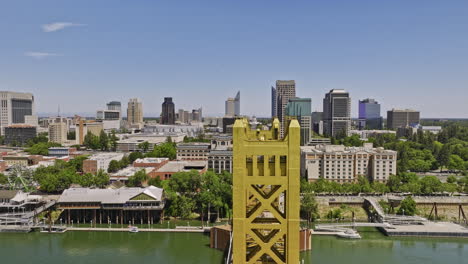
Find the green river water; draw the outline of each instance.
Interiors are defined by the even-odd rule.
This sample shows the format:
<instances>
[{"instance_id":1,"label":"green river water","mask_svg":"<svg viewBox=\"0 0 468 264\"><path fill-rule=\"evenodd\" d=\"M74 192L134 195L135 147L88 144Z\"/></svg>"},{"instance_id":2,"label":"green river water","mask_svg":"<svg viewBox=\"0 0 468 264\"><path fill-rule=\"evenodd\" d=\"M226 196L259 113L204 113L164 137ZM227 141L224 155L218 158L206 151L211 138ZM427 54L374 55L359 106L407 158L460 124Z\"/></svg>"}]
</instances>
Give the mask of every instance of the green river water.
<instances>
[{"instance_id":1,"label":"green river water","mask_svg":"<svg viewBox=\"0 0 468 264\"><path fill-rule=\"evenodd\" d=\"M0 233L0 264L30 263L59 264L74 263L84 263L88 264L97 263L113 264L130 263L222 263L224 253L209 248L209 237L202 234L178 233L150 233L142 232L138 233L116 232L67 232L63 234L47 234L35 232L26 234ZM301 255L305 263L324 264L365 264L369 263L384 264L468 264L468 239L427 239L405 238L388 238L375 231L370 232L360 232L364 239L352 241L325 236L313 236L313 251Z\"/></svg>"}]
</instances>

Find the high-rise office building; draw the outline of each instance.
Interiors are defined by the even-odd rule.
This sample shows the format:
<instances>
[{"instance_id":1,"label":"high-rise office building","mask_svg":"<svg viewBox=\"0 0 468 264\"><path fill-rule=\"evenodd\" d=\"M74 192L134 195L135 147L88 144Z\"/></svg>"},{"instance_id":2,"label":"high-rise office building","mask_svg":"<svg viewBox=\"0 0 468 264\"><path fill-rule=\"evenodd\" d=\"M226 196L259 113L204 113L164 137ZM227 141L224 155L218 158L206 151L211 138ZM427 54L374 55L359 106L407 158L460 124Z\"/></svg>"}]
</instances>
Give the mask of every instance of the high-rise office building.
<instances>
[{"instance_id":1,"label":"high-rise office building","mask_svg":"<svg viewBox=\"0 0 468 264\"><path fill-rule=\"evenodd\" d=\"M229 117L240 116L240 91L238 91L235 98L228 98L225 102L225 116Z\"/></svg>"},{"instance_id":2,"label":"high-rise office building","mask_svg":"<svg viewBox=\"0 0 468 264\"><path fill-rule=\"evenodd\" d=\"M359 100L359 118L358 122L360 130L366 129L373 130L378 129L382 129L382 124L383 120L381 114L381 108L379 103L373 99L369 99Z\"/></svg>"},{"instance_id":3,"label":"high-rise office building","mask_svg":"<svg viewBox=\"0 0 468 264\"><path fill-rule=\"evenodd\" d=\"M24 93L4 91L0 91L0 132L3 136L5 127L14 124L23 124L26 122L25 117L28 116L35 115L35 109L34 96L30 93Z\"/></svg>"},{"instance_id":4,"label":"high-rise office building","mask_svg":"<svg viewBox=\"0 0 468 264\"><path fill-rule=\"evenodd\" d=\"M410 126L415 125L420 123L420 112L418 111L407 109L393 109L389 111L387 111L387 128L390 129L396 129Z\"/></svg>"},{"instance_id":5,"label":"high-rise office building","mask_svg":"<svg viewBox=\"0 0 468 264\"><path fill-rule=\"evenodd\" d=\"M175 124L175 105L173 102L172 97L165 97L162 106L161 120L161 124Z\"/></svg>"},{"instance_id":6,"label":"high-rise office building","mask_svg":"<svg viewBox=\"0 0 468 264\"><path fill-rule=\"evenodd\" d=\"M49 142L55 142L53 143L63 144L67 141L67 137L68 127L66 123L62 122L59 122L61 121L49 124Z\"/></svg>"},{"instance_id":7,"label":"high-rise office building","mask_svg":"<svg viewBox=\"0 0 468 264\"><path fill-rule=\"evenodd\" d=\"M37 135L37 127L28 125L26 124L12 124L14 125L6 126L5 128L4 139L4 143L7 145L21 146L26 144Z\"/></svg>"},{"instance_id":8,"label":"high-rise office building","mask_svg":"<svg viewBox=\"0 0 468 264\"><path fill-rule=\"evenodd\" d=\"M349 93L344 90L340 89L334 89L327 93L323 101L323 110L324 132L325 135L335 137L341 135L347 136L349 133L351 125L351 100L349 96Z\"/></svg>"},{"instance_id":9,"label":"high-rise office building","mask_svg":"<svg viewBox=\"0 0 468 264\"><path fill-rule=\"evenodd\" d=\"M121 102L116 101L112 101L108 103L107 104L107 110L113 111L117 111L121 112Z\"/></svg>"},{"instance_id":10,"label":"high-rise office building","mask_svg":"<svg viewBox=\"0 0 468 264\"><path fill-rule=\"evenodd\" d=\"M291 98L288 103L285 110L286 120L288 121L294 119L298 119L300 126L300 131L301 139L300 143L302 147L309 143L311 136L311 98Z\"/></svg>"},{"instance_id":11,"label":"high-rise office building","mask_svg":"<svg viewBox=\"0 0 468 264\"><path fill-rule=\"evenodd\" d=\"M275 107L277 112L276 115L281 123L280 130L280 135L283 139L285 132L286 123L285 114L285 109L290 99L296 97L296 86L294 80L276 80L276 105Z\"/></svg>"},{"instance_id":12,"label":"high-rise office building","mask_svg":"<svg viewBox=\"0 0 468 264\"><path fill-rule=\"evenodd\" d=\"M129 100L128 104L127 113L127 120L129 127L136 127L140 128L143 124L143 110L142 103L136 98L134 98Z\"/></svg>"},{"instance_id":13,"label":"high-rise office building","mask_svg":"<svg viewBox=\"0 0 468 264\"><path fill-rule=\"evenodd\" d=\"M271 117L273 118L277 117L277 99L276 88L272 86L271 89Z\"/></svg>"},{"instance_id":14,"label":"high-rise office building","mask_svg":"<svg viewBox=\"0 0 468 264\"><path fill-rule=\"evenodd\" d=\"M312 127L313 131L319 135L323 135L324 131L323 124L323 112L313 112L311 113L312 123Z\"/></svg>"}]
</instances>

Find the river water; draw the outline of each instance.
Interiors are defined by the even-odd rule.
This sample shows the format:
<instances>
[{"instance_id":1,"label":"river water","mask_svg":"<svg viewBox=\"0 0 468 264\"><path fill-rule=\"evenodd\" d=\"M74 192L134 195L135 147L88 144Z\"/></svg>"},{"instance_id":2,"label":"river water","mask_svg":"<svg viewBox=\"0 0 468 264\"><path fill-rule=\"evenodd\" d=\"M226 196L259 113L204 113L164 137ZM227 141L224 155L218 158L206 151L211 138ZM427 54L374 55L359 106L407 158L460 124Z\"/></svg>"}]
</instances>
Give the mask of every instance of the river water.
<instances>
[{"instance_id":1,"label":"river water","mask_svg":"<svg viewBox=\"0 0 468 264\"><path fill-rule=\"evenodd\" d=\"M0 233L0 263L38 263L51 264L84 263L88 264L99 263L111 264L130 263L222 263L223 253L209 248L209 237L201 234L179 233L150 233L142 232L138 233L116 232L67 232L63 234L47 234L35 232L27 234ZM368 264L468 264L468 239L440 239L388 238L373 230L372 232L360 232L364 239L353 241L340 239L332 237L320 236L313 237L313 251L301 255L305 263L324 264Z\"/></svg>"}]
</instances>

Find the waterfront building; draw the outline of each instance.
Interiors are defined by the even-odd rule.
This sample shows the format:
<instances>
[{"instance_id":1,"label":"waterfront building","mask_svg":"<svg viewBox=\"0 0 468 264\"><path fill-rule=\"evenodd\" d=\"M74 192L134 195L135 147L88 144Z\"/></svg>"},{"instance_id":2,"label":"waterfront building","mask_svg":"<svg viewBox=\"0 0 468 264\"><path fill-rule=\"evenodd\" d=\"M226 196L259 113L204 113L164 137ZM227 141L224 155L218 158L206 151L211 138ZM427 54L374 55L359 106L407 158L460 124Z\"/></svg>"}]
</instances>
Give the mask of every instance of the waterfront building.
<instances>
[{"instance_id":1,"label":"waterfront building","mask_svg":"<svg viewBox=\"0 0 468 264\"><path fill-rule=\"evenodd\" d=\"M381 106L376 100L367 98L369 99L359 100L359 115L358 126L360 130L368 129L371 130L377 130L382 129L383 119L381 115Z\"/></svg>"},{"instance_id":2,"label":"waterfront building","mask_svg":"<svg viewBox=\"0 0 468 264\"><path fill-rule=\"evenodd\" d=\"M30 140L37 136L37 127L29 125L23 124L15 124L4 127L4 143L7 145L13 145L20 146L24 145Z\"/></svg>"},{"instance_id":3,"label":"waterfront building","mask_svg":"<svg viewBox=\"0 0 468 264\"><path fill-rule=\"evenodd\" d=\"M85 188L72 188L64 190L57 202L57 208L62 211L61 219L68 225L86 223L96 226L96 224L119 224L125 226L144 223L149 224L157 223L160 219L161 212L164 208L165 204L164 192L162 188L151 186L144 188L97 189Z\"/></svg>"},{"instance_id":4,"label":"waterfront building","mask_svg":"<svg viewBox=\"0 0 468 264\"><path fill-rule=\"evenodd\" d=\"M35 115L35 103L34 96L30 93L25 93L5 91L0 91L0 131L1 135L5 135L4 134L5 127L15 124L25 124L26 122L25 116Z\"/></svg>"},{"instance_id":5,"label":"waterfront building","mask_svg":"<svg viewBox=\"0 0 468 264\"><path fill-rule=\"evenodd\" d=\"M143 125L143 107L141 102L136 98L131 98L128 103L127 114L127 122L129 127L131 128L135 128L140 129Z\"/></svg>"},{"instance_id":6,"label":"waterfront building","mask_svg":"<svg viewBox=\"0 0 468 264\"><path fill-rule=\"evenodd\" d=\"M276 97L274 101L272 98L272 102L275 101L275 104L274 109L276 109L276 116L279 120L281 124L280 131L280 136L283 137L285 133L285 128L287 124L286 121L286 117L285 113L286 107L290 99L296 97L296 85L294 80L276 80L276 88L274 93Z\"/></svg>"},{"instance_id":7,"label":"waterfront building","mask_svg":"<svg viewBox=\"0 0 468 264\"><path fill-rule=\"evenodd\" d=\"M111 161L120 161L124 156L124 154L120 153L101 153L93 155L84 161L83 162L83 172L86 173L92 173L94 174L101 170L105 172L107 172Z\"/></svg>"},{"instance_id":8,"label":"waterfront building","mask_svg":"<svg viewBox=\"0 0 468 264\"><path fill-rule=\"evenodd\" d=\"M397 152L392 150L386 150L382 148L373 148L372 143L365 143L363 147L346 147L342 145L322 145L301 147L301 175L309 181L315 181L319 179L323 179L340 183L352 183L357 181L359 176L363 176L374 182L386 182L391 175L395 175L397 170Z\"/></svg>"},{"instance_id":9,"label":"waterfront building","mask_svg":"<svg viewBox=\"0 0 468 264\"><path fill-rule=\"evenodd\" d=\"M172 97L165 97L162 106L161 120L161 124L168 125L174 125L175 123L175 105L173 101Z\"/></svg>"},{"instance_id":10,"label":"waterfront building","mask_svg":"<svg viewBox=\"0 0 468 264\"><path fill-rule=\"evenodd\" d=\"M327 93L323 101L323 112L324 130L324 134L331 137L342 136L348 136L351 128L351 98L349 97L349 93L344 90L340 89L334 89Z\"/></svg>"},{"instance_id":11,"label":"waterfront building","mask_svg":"<svg viewBox=\"0 0 468 264\"><path fill-rule=\"evenodd\" d=\"M387 128L393 130L397 130L398 128L402 128L410 126L414 126L420 123L420 112L418 111L413 110L409 109L393 109L389 111L387 111Z\"/></svg>"},{"instance_id":12,"label":"waterfront building","mask_svg":"<svg viewBox=\"0 0 468 264\"><path fill-rule=\"evenodd\" d=\"M210 148L211 144L209 143L201 143L195 142L197 143L181 143L177 144L176 148L177 152L177 159L180 160L207 160L208 158L208 153L210 152Z\"/></svg>"},{"instance_id":13,"label":"waterfront building","mask_svg":"<svg viewBox=\"0 0 468 264\"><path fill-rule=\"evenodd\" d=\"M312 135L311 126L311 98L290 98L285 110L285 115L288 122L293 119L297 119L299 122L301 128L300 131L301 136L300 145L303 146L308 144Z\"/></svg>"},{"instance_id":14,"label":"waterfront building","mask_svg":"<svg viewBox=\"0 0 468 264\"><path fill-rule=\"evenodd\" d=\"M48 127L49 133L49 142L57 143L59 144L63 144L68 141L67 140L67 136L68 128L66 123L60 122L56 122L54 123L50 123Z\"/></svg>"}]
</instances>

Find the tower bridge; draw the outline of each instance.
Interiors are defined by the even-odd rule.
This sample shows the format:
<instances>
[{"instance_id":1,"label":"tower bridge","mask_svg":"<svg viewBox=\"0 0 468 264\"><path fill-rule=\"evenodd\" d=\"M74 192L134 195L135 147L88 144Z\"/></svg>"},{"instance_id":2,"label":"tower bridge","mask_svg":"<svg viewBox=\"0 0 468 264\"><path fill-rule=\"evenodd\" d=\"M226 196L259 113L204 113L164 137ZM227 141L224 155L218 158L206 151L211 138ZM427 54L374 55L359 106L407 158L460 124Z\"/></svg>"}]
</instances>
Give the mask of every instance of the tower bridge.
<instances>
[{"instance_id":1,"label":"tower bridge","mask_svg":"<svg viewBox=\"0 0 468 264\"><path fill-rule=\"evenodd\" d=\"M233 128L234 140L233 155L233 241L233 263L299 263L299 230L300 154L300 127L297 120L291 120L284 139L280 139L280 124L278 119L274 119L271 131L251 130L246 119L237 119Z\"/></svg>"}]
</instances>

